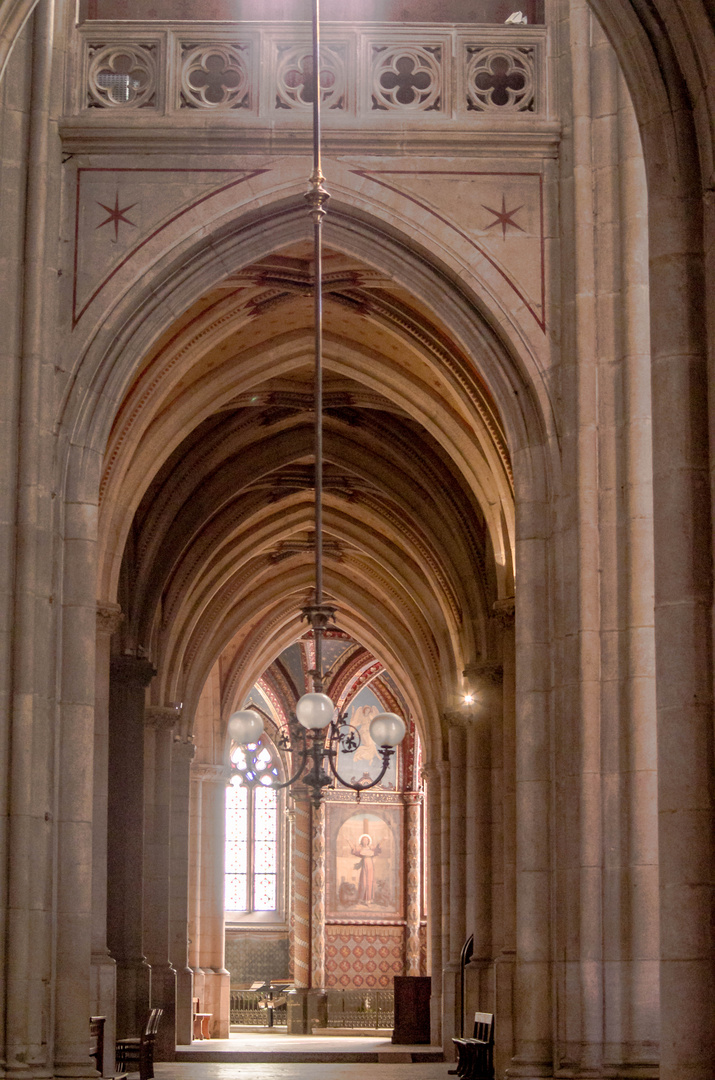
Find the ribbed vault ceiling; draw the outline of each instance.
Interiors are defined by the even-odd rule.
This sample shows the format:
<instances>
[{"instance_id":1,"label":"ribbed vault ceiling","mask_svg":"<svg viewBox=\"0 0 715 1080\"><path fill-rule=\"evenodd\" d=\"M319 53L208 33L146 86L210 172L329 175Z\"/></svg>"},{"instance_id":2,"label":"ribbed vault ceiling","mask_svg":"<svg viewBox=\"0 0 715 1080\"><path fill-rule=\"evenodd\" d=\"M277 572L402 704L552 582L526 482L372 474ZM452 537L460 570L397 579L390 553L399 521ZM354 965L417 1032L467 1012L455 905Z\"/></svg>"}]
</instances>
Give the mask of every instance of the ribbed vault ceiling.
<instances>
[{"instance_id":1,"label":"ribbed vault ceiling","mask_svg":"<svg viewBox=\"0 0 715 1080\"><path fill-rule=\"evenodd\" d=\"M178 319L150 353L126 396L108 443L102 484L100 589L108 597L116 595L126 613L124 648L145 648L159 668L158 694L194 709L209 672L221 655L223 714L233 708L277 655L304 631L297 614L311 592L313 551L312 430L312 309L310 252L299 246L233 274ZM326 253L325 340L325 586L340 611L339 624L376 657L392 675L416 718L438 717L459 690L463 665L487 649L491 603L509 587L513 516L508 455L495 408L472 360L462 354L436 316L374 269L331 251Z\"/></svg>"}]
</instances>

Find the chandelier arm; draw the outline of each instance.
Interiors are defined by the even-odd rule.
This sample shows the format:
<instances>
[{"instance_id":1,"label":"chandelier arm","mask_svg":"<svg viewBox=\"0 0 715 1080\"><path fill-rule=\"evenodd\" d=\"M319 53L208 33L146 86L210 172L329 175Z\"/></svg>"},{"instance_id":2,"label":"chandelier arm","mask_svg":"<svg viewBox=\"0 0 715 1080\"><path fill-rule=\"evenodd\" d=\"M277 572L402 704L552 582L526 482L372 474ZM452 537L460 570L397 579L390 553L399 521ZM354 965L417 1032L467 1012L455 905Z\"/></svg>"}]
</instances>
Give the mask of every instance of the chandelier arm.
<instances>
[{"instance_id":1,"label":"chandelier arm","mask_svg":"<svg viewBox=\"0 0 715 1080\"><path fill-rule=\"evenodd\" d=\"M301 752L301 760L298 768L291 778L284 782L272 782L269 786L275 790L282 789L288 787L299 780L305 770L310 752L306 745Z\"/></svg>"},{"instance_id":2,"label":"chandelier arm","mask_svg":"<svg viewBox=\"0 0 715 1080\"><path fill-rule=\"evenodd\" d=\"M383 762L381 771L377 778L369 783L363 785L350 783L341 778L333 762L333 753L328 753L328 758L331 771L341 785L351 790L361 792L374 787L383 779L389 766L391 756L394 752L394 749L389 747L380 747L379 751L383 758Z\"/></svg>"}]
</instances>

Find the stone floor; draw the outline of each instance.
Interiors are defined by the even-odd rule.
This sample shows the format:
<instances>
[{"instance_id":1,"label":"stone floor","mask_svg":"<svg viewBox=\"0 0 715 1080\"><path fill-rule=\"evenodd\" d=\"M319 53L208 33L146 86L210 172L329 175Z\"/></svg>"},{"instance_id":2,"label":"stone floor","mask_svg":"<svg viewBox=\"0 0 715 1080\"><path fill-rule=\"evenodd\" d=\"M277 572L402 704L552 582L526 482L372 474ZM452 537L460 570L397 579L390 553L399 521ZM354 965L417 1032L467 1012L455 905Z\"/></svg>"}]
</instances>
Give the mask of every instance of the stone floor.
<instances>
[{"instance_id":1,"label":"stone floor","mask_svg":"<svg viewBox=\"0 0 715 1080\"><path fill-rule=\"evenodd\" d=\"M353 1064L335 1063L318 1064L314 1063L281 1062L190 1063L160 1063L154 1065L156 1080L447 1080L449 1066L445 1063L406 1064L366 1063Z\"/></svg>"},{"instance_id":2,"label":"stone floor","mask_svg":"<svg viewBox=\"0 0 715 1080\"><path fill-rule=\"evenodd\" d=\"M265 1031L233 1033L228 1040L214 1039L177 1047L177 1065L215 1065L221 1068L237 1065L279 1064L286 1065L339 1065L343 1066L386 1065L392 1068L400 1066L411 1067L439 1064L442 1054L440 1047L395 1045L386 1036L317 1034L310 1036L298 1036ZM432 1080L432 1074L425 1073L425 1080ZM444 1076L444 1070L437 1075Z\"/></svg>"}]
</instances>

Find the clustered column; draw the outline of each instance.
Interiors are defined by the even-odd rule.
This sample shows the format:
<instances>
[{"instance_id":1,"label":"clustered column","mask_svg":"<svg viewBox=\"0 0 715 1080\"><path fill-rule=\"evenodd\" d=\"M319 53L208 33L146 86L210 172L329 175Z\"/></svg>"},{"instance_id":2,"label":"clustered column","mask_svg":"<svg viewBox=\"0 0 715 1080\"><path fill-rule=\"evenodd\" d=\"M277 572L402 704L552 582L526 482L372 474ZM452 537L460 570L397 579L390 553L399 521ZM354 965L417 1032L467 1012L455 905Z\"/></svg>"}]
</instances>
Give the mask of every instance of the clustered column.
<instances>
[{"instance_id":1,"label":"clustered column","mask_svg":"<svg viewBox=\"0 0 715 1080\"><path fill-rule=\"evenodd\" d=\"M190 936L195 939L191 952L195 986L201 999L202 1011L211 1013L211 1036L228 1039L230 1028L230 974L225 967L225 790L231 774L229 767L194 762L191 767L191 777L194 784L192 812L195 816L196 847L193 853L193 887L191 891Z\"/></svg>"},{"instance_id":2,"label":"clustered column","mask_svg":"<svg viewBox=\"0 0 715 1080\"><path fill-rule=\"evenodd\" d=\"M173 731L181 715L176 708L151 706L145 711L145 772L146 780L144 878L144 938L146 955L152 969L151 1006L164 1009L155 1047L155 1059L163 1061L174 1061L176 1040L176 973L170 962L170 849L171 827L171 774Z\"/></svg>"},{"instance_id":3,"label":"clustered column","mask_svg":"<svg viewBox=\"0 0 715 1080\"><path fill-rule=\"evenodd\" d=\"M144 724L145 690L156 673L149 661L141 657L126 655L111 658L110 669L109 728L109 749L111 766L109 771L108 842L112 855L112 872L109 876L107 912L109 948L117 963L117 1034L120 1038L139 1035L150 1007L151 971L143 951L143 890L141 885L144 862Z\"/></svg>"}]
</instances>

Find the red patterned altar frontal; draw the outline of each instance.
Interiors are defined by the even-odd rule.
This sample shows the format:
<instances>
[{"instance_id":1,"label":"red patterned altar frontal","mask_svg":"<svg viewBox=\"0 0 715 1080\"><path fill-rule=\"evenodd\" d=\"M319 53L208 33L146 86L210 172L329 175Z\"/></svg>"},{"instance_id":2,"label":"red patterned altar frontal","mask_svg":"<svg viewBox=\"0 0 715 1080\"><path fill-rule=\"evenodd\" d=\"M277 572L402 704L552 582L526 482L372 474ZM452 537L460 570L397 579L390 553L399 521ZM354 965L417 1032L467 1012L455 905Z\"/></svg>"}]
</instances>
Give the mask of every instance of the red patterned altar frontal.
<instances>
[{"instance_id":1,"label":"red patterned altar frontal","mask_svg":"<svg viewBox=\"0 0 715 1080\"><path fill-rule=\"evenodd\" d=\"M404 974L404 926L379 927L361 926L326 926L325 964L326 988L345 989L392 989L394 976Z\"/></svg>"}]
</instances>

